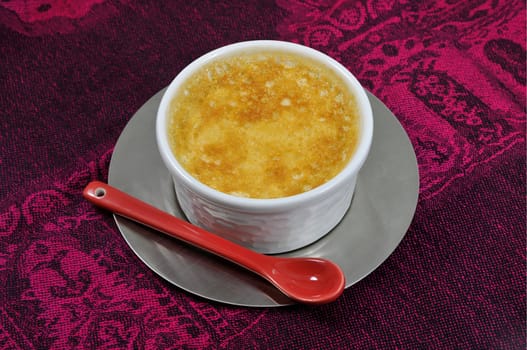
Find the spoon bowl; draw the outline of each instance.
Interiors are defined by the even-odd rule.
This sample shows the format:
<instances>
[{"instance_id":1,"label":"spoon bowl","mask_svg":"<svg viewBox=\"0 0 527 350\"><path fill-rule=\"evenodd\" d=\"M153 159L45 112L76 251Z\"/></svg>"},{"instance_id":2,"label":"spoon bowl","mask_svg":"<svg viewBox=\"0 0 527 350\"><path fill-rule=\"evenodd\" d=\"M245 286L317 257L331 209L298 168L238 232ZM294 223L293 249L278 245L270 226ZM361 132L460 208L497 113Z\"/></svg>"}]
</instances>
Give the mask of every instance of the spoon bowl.
<instances>
[{"instance_id":1,"label":"spoon bowl","mask_svg":"<svg viewBox=\"0 0 527 350\"><path fill-rule=\"evenodd\" d=\"M200 228L160 210L105 183L97 181L92 181L86 186L82 196L95 205L132 220L145 225L230 261L259 275L267 280L288 297L298 302L310 304L322 304L334 301L342 294L345 286L345 278L343 272L337 264L325 259L313 257L301 257L289 258L265 255L250 250Z\"/></svg>"},{"instance_id":2,"label":"spoon bowl","mask_svg":"<svg viewBox=\"0 0 527 350\"><path fill-rule=\"evenodd\" d=\"M271 275L266 278L285 294L296 300L306 303L320 303L333 301L341 294L344 288L345 279L337 277L342 273L340 267L328 260L317 258L284 258L272 257L268 263L271 268ZM290 295L294 292L294 298Z\"/></svg>"}]
</instances>

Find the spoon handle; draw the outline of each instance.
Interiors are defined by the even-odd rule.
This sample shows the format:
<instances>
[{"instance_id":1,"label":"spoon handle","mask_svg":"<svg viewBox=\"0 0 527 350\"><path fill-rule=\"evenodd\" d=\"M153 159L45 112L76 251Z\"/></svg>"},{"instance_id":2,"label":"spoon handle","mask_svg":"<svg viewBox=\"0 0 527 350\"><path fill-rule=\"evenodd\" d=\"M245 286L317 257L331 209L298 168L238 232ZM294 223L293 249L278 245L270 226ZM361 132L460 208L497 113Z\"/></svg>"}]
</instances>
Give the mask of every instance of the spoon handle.
<instances>
[{"instance_id":1,"label":"spoon handle","mask_svg":"<svg viewBox=\"0 0 527 350\"><path fill-rule=\"evenodd\" d=\"M266 275L265 271L260 268L269 257L255 252L202 229L165 212L123 192L103 182L93 181L86 186L83 192L84 198L97 206L108 210L114 213L150 227L157 230L240 265L260 275Z\"/></svg>"}]
</instances>

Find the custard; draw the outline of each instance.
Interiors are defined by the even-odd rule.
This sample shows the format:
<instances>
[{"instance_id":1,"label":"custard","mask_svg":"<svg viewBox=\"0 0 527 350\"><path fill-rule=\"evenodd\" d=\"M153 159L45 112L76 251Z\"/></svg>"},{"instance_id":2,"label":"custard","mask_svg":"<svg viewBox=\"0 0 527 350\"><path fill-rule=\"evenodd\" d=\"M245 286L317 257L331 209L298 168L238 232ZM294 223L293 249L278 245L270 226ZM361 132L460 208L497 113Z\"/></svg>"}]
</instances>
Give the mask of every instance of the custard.
<instances>
[{"instance_id":1,"label":"custard","mask_svg":"<svg viewBox=\"0 0 527 350\"><path fill-rule=\"evenodd\" d=\"M188 79L171 102L168 132L170 145L175 156L184 169L201 182L219 191L236 196L255 198L273 198L290 196L310 190L330 180L344 168L352 156L357 143L359 122L354 96L348 90L344 82L330 69L305 58L281 52L245 54L213 61Z\"/></svg>"}]
</instances>

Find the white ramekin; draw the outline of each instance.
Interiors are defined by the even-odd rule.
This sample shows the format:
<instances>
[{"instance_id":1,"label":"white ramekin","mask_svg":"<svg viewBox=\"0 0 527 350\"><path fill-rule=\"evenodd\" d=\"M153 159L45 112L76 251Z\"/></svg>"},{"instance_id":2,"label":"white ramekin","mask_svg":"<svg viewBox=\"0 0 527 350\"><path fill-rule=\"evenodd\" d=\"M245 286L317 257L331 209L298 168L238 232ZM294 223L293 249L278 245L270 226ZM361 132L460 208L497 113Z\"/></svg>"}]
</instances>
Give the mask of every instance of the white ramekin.
<instances>
[{"instance_id":1,"label":"white ramekin","mask_svg":"<svg viewBox=\"0 0 527 350\"><path fill-rule=\"evenodd\" d=\"M272 254L293 250L307 245L321 238L340 222L350 205L354 190L358 173L368 155L373 135L373 119L371 106L365 91L356 78L342 65L327 55L308 47L292 43L279 41L260 40L237 43L222 47L206 54L195 60L180 72L170 84L164 94L158 109L156 124L156 137L160 154L174 181L177 198L180 206L190 222L239 244L259 252ZM360 117L360 138L354 154L345 168L335 177L326 183L309 191L292 196L273 199L255 199L238 197L220 192L205 185L193 177L181 166L172 153L167 134L170 103L182 84L199 69L215 59L253 51L264 52L269 50L286 52L310 58L330 68L343 78L355 97Z\"/></svg>"}]
</instances>

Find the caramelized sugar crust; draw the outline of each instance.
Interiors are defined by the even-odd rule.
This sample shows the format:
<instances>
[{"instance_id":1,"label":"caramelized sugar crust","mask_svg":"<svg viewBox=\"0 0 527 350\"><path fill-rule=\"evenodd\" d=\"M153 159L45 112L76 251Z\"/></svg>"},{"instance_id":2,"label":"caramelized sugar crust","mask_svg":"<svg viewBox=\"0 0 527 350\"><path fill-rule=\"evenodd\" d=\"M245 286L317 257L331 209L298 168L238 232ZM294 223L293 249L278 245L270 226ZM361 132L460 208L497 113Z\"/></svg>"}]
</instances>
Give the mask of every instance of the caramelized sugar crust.
<instances>
[{"instance_id":1,"label":"caramelized sugar crust","mask_svg":"<svg viewBox=\"0 0 527 350\"><path fill-rule=\"evenodd\" d=\"M343 81L327 68L321 67L307 59L279 52L269 53L255 53L214 61L185 82L179 93L171 102L169 132L170 144L177 159L187 171L201 182L222 192L238 196L256 198L274 198L295 195L312 189L328 181L342 170L349 160L356 146L358 134L358 119L353 95L347 91Z\"/></svg>"}]
</instances>

